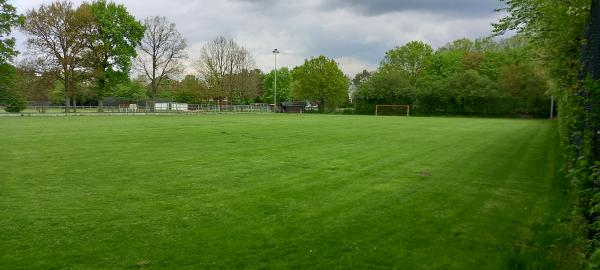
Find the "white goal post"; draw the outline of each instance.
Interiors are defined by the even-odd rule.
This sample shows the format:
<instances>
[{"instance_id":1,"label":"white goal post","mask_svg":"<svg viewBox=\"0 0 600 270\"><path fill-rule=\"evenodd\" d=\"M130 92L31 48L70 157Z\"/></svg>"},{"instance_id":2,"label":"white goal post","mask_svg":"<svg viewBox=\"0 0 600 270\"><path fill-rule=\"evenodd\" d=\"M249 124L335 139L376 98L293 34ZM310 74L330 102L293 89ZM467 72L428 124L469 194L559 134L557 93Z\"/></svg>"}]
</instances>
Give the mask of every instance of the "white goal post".
<instances>
[{"instance_id":1,"label":"white goal post","mask_svg":"<svg viewBox=\"0 0 600 270\"><path fill-rule=\"evenodd\" d=\"M375 111L375 115L382 115L382 109L389 108L393 109L396 108L400 108L398 109L405 108L406 110L406 116L410 116L410 105L376 105Z\"/></svg>"}]
</instances>

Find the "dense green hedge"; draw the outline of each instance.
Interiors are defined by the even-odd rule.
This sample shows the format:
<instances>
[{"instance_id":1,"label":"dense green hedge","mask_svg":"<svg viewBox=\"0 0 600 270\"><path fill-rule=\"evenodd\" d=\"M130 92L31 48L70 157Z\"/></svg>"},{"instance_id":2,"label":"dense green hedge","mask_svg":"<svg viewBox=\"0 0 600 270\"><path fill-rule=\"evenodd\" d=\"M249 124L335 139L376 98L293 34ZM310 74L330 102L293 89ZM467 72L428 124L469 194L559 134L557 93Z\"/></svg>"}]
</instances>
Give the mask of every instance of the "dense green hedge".
<instances>
[{"instance_id":1,"label":"dense green hedge","mask_svg":"<svg viewBox=\"0 0 600 270\"><path fill-rule=\"evenodd\" d=\"M427 116L432 115L499 117L520 117L543 118L549 117L550 111L549 80L541 64L529 55L534 55L535 51L524 37L516 36L507 40L497 42L487 38L475 40L462 39L454 41L434 52L428 45L421 42L410 42L401 47L397 47L387 52L385 57L377 71L369 73L365 71L358 74L353 81L357 88L352 99L357 113L373 114L377 105L411 105L411 114Z\"/></svg>"},{"instance_id":2,"label":"dense green hedge","mask_svg":"<svg viewBox=\"0 0 600 270\"><path fill-rule=\"evenodd\" d=\"M417 98L411 103L397 103L404 105L411 105L411 115L418 116L470 116L493 117L537 118L548 118L550 114L550 98L540 97L527 99L511 97L478 97L465 97L459 100L451 98ZM373 114L375 111L375 106L389 104L386 100L371 100L367 101L360 101L355 103L355 112L361 114Z\"/></svg>"},{"instance_id":3,"label":"dense green hedge","mask_svg":"<svg viewBox=\"0 0 600 270\"><path fill-rule=\"evenodd\" d=\"M600 0L555 1L550 5L544 5L537 1L516 0L506 1L508 16L495 26L495 31L500 34L510 30L516 30L530 38L536 45L537 56L544 62L544 68L551 72L553 84L555 84L559 98L560 132L564 154L563 170L571 185L570 193L575 197L574 210L566 223L573 233L580 234L585 244L580 245L584 255L583 266L567 268L570 269L600 269L600 86Z\"/></svg>"},{"instance_id":4,"label":"dense green hedge","mask_svg":"<svg viewBox=\"0 0 600 270\"><path fill-rule=\"evenodd\" d=\"M13 113L17 113L23 111L26 107L26 101L21 98L14 96L12 96L5 99L5 111L8 112Z\"/></svg>"}]
</instances>

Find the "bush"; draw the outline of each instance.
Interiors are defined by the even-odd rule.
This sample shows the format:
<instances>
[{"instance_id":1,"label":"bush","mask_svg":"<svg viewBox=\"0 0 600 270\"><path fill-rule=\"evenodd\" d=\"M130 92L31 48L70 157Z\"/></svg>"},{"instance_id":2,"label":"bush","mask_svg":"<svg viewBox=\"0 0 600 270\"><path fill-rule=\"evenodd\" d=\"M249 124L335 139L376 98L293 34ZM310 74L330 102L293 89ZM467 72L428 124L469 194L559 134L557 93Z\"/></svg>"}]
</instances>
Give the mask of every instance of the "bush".
<instances>
[{"instance_id":1,"label":"bush","mask_svg":"<svg viewBox=\"0 0 600 270\"><path fill-rule=\"evenodd\" d=\"M22 99L18 97L8 97L6 100L6 104L5 111L11 113L17 113L23 111L26 107L26 102Z\"/></svg>"}]
</instances>

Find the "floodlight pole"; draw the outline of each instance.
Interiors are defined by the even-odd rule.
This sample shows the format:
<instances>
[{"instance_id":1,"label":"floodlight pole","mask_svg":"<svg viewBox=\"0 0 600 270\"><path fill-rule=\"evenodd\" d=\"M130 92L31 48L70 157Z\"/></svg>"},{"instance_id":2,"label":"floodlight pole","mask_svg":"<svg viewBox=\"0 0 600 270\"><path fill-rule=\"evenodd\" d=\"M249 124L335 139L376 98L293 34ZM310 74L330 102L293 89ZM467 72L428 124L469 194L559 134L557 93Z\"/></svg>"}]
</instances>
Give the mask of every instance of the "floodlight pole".
<instances>
[{"instance_id":1,"label":"floodlight pole","mask_svg":"<svg viewBox=\"0 0 600 270\"><path fill-rule=\"evenodd\" d=\"M274 49L272 52L274 53L275 61L275 65L274 84L274 112L277 112L277 55L279 52L279 50L278 49Z\"/></svg>"}]
</instances>

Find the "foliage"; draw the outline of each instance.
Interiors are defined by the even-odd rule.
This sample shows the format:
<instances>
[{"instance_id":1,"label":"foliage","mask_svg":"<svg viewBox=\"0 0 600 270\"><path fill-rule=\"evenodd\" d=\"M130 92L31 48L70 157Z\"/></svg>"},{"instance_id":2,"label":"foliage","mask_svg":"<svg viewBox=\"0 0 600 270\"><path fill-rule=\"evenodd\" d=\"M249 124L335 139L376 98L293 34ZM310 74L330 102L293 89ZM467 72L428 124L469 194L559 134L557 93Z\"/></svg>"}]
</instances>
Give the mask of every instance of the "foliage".
<instances>
[{"instance_id":1,"label":"foliage","mask_svg":"<svg viewBox=\"0 0 600 270\"><path fill-rule=\"evenodd\" d=\"M16 13L16 8L7 2L7 0L0 0L0 64L5 64L10 62L18 53L15 49L15 38L7 38L10 34L13 27L17 26L23 23L24 18Z\"/></svg>"},{"instance_id":2,"label":"foliage","mask_svg":"<svg viewBox=\"0 0 600 270\"><path fill-rule=\"evenodd\" d=\"M196 68L206 82L212 96L216 99L222 101L226 99L230 102L234 100L240 101L246 97L254 98L260 96L258 92L258 87L262 73L256 72L254 60L249 51L244 47L240 45L232 39L227 39L224 37L218 37L202 47L200 57L196 62Z\"/></svg>"},{"instance_id":3,"label":"foliage","mask_svg":"<svg viewBox=\"0 0 600 270\"><path fill-rule=\"evenodd\" d=\"M477 52L467 52L463 54L463 56L461 66L462 66L462 70L480 70L481 65L485 57L483 53Z\"/></svg>"},{"instance_id":4,"label":"foliage","mask_svg":"<svg viewBox=\"0 0 600 270\"><path fill-rule=\"evenodd\" d=\"M0 102L2 102L4 98L8 95L8 92L12 90L13 79L15 75L15 68L11 65L7 63L3 63L5 64L0 64Z\"/></svg>"},{"instance_id":5,"label":"foliage","mask_svg":"<svg viewBox=\"0 0 600 270\"><path fill-rule=\"evenodd\" d=\"M339 105L347 101L348 97L349 81L339 68L337 63L333 59L329 59L321 55L321 56L306 60L303 65L297 67L292 70L292 76L294 80L291 91L292 96L298 99L302 99L317 103L321 112L334 109Z\"/></svg>"},{"instance_id":6,"label":"foliage","mask_svg":"<svg viewBox=\"0 0 600 270\"><path fill-rule=\"evenodd\" d=\"M17 113L23 111L26 107L26 101L21 97L17 95L12 95L5 98L5 110L6 112Z\"/></svg>"},{"instance_id":7,"label":"foliage","mask_svg":"<svg viewBox=\"0 0 600 270\"><path fill-rule=\"evenodd\" d=\"M485 38L480 38L473 40L467 38L463 38L455 40L447 44L439 49L439 51L453 51L465 53L474 52L480 52L493 51L499 49L499 44L490 37L483 37Z\"/></svg>"},{"instance_id":8,"label":"foliage","mask_svg":"<svg viewBox=\"0 0 600 270\"><path fill-rule=\"evenodd\" d=\"M516 0L502 0L507 6L505 10L509 15L493 26L495 31L498 35L510 30L515 30L527 37L544 52L541 56L547 65L557 78L567 84L574 83L573 79L577 78L580 67L579 59L580 51L584 38L584 31L588 22L591 0L558 1L552 4L546 4L542 1Z\"/></svg>"},{"instance_id":9,"label":"foliage","mask_svg":"<svg viewBox=\"0 0 600 270\"><path fill-rule=\"evenodd\" d=\"M402 105L414 103L414 87L401 70L388 69L384 69L373 73L369 81L359 85L358 89L354 94L354 98L357 110L363 113L373 113L375 104L400 104Z\"/></svg>"},{"instance_id":10,"label":"foliage","mask_svg":"<svg viewBox=\"0 0 600 270\"><path fill-rule=\"evenodd\" d=\"M508 95L515 97L522 97L526 98L537 97L544 97L548 91L548 78L541 73L536 71L542 69L535 65L524 63L517 65L509 65L503 66L498 79L498 85L499 91Z\"/></svg>"},{"instance_id":11,"label":"foliage","mask_svg":"<svg viewBox=\"0 0 600 270\"><path fill-rule=\"evenodd\" d=\"M368 82L372 75L372 73L366 70L364 70L361 72L356 74L354 78L352 80L352 84L355 86L361 85L362 84Z\"/></svg>"},{"instance_id":12,"label":"foliage","mask_svg":"<svg viewBox=\"0 0 600 270\"><path fill-rule=\"evenodd\" d=\"M38 9L30 10L27 14L25 22L22 28L28 36L29 50L35 53L40 66L47 72L52 72L61 81L65 89L64 93L65 111L68 112L71 102L77 100L77 84L82 81L82 70L85 70L85 55L89 39L93 31L93 16L90 10L84 6L74 9L71 2L64 1L60 2L54 2L48 5L43 4Z\"/></svg>"},{"instance_id":13,"label":"foliage","mask_svg":"<svg viewBox=\"0 0 600 270\"><path fill-rule=\"evenodd\" d=\"M377 72L372 74L369 80L360 84L354 95L354 102L357 113L372 114L376 104L393 104L412 105L412 115L456 115L510 117L548 117L550 100L546 93L548 90L547 75L540 70L538 63L530 59L529 54L533 54L524 38L518 36L497 42L488 38L474 40L460 39L450 43L430 55L425 53L424 67L417 73L416 84L411 83L412 76L400 65L396 68L389 64L389 51ZM405 45L391 51L408 51L409 47L428 48L426 44L410 42L411 46Z\"/></svg>"},{"instance_id":14,"label":"foliage","mask_svg":"<svg viewBox=\"0 0 600 270\"><path fill-rule=\"evenodd\" d=\"M291 85L293 80L292 73L287 67L283 67L277 70L277 99L278 103L289 101L292 101L293 99L290 95L290 91ZM275 70L273 70L265 75L262 83L263 89L262 101L269 104L274 102L274 82Z\"/></svg>"},{"instance_id":15,"label":"foliage","mask_svg":"<svg viewBox=\"0 0 600 270\"><path fill-rule=\"evenodd\" d=\"M79 104L88 102L93 95L91 90L88 85L78 81L74 81L71 87L75 94L71 96L70 102L72 102L73 110L76 110L75 106L79 103ZM60 80L50 80L49 82L48 97L50 103L56 104L60 104L64 99L66 88L64 82Z\"/></svg>"},{"instance_id":16,"label":"foliage","mask_svg":"<svg viewBox=\"0 0 600 270\"><path fill-rule=\"evenodd\" d=\"M108 94L113 97L125 98L132 101L142 101L148 98L146 94L147 90L144 84L137 80L133 80L126 82L122 82L111 89L111 90Z\"/></svg>"},{"instance_id":17,"label":"foliage","mask_svg":"<svg viewBox=\"0 0 600 270\"><path fill-rule=\"evenodd\" d=\"M589 242L589 249L584 250L590 263L589 268L597 269L597 262L600 246L600 227L598 223L600 204L600 189L596 167L600 159L600 104L598 104L598 81L600 77L597 68L600 64L598 49L600 45L599 25L600 2L596 0L555 1L551 4L540 1L510 0L506 1L508 15L495 25L495 31L500 34L510 30L515 30L527 36L538 48L543 65L553 77L554 93L559 95L560 130L565 156L564 168L576 195L577 216L571 219L576 219L580 216L585 221L576 224L575 228L583 228Z\"/></svg>"},{"instance_id":18,"label":"foliage","mask_svg":"<svg viewBox=\"0 0 600 270\"><path fill-rule=\"evenodd\" d=\"M480 75L476 70L465 70L467 71L457 73L448 79L447 84L447 91L449 91L453 97L452 101L455 105L458 111L468 115L494 115L493 110L498 109L487 102L498 96L495 83L488 78Z\"/></svg>"},{"instance_id":19,"label":"foliage","mask_svg":"<svg viewBox=\"0 0 600 270\"><path fill-rule=\"evenodd\" d=\"M11 65L7 63L3 63L5 64L0 64L0 104L4 104L6 112L18 112L22 111L25 107L26 102L22 96L22 94L17 91L14 86L14 78L16 73L16 69Z\"/></svg>"},{"instance_id":20,"label":"foliage","mask_svg":"<svg viewBox=\"0 0 600 270\"><path fill-rule=\"evenodd\" d=\"M387 52L386 53L384 59L382 60L380 69L389 69L399 71L406 73L412 86L416 85L418 77L422 75L430 61L433 51L430 45L420 41L412 41L401 47L397 47Z\"/></svg>"},{"instance_id":21,"label":"foliage","mask_svg":"<svg viewBox=\"0 0 600 270\"><path fill-rule=\"evenodd\" d=\"M13 66L9 64L18 53L15 49L15 38L7 38L10 34L12 30L12 27L16 26L22 23L23 17L16 14L16 10L14 6L8 4L6 0L0 0L0 103L12 104L19 99L13 88L14 86L13 82L15 73Z\"/></svg>"},{"instance_id":22,"label":"foliage","mask_svg":"<svg viewBox=\"0 0 600 270\"><path fill-rule=\"evenodd\" d=\"M173 94L174 101L177 102L187 103L194 104L199 104L206 103L203 101L208 100L208 90L204 82L199 79L195 76L191 75L187 75L176 87Z\"/></svg>"},{"instance_id":23,"label":"foliage","mask_svg":"<svg viewBox=\"0 0 600 270\"><path fill-rule=\"evenodd\" d=\"M459 115L460 113L455 102L455 95L448 90L447 79L439 75L427 75L427 76L420 78L416 88L414 108L413 109L413 114L424 115Z\"/></svg>"},{"instance_id":24,"label":"foliage","mask_svg":"<svg viewBox=\"0 0 600 270\"><path fill-rule=\"evenodd\" d=\"M233 77L233 83L234 87L233 96L232 100L237 104L249 104L259 100L262 95L261 91L262 91L264 76L263 72L259 69L254 69L250 70L244 69L237 74ZM278 79L278 86L279 84L279 77Z\"/></svg>"},{"instance_id":25,"label":"foliage","mask_svg":"<svg viewBox=\"0 0 600 270\"><path fill-rule=\"evenodd\" d=\"M16 74L14 82L14 87L15 91L21 94L25 98L30 101L38 103L47 103L49 100L49 91L53 84L55 80L55 75L48 73L39 74L34 70L30 67L21 65L16 70Z\"/></svg>"},{"instance_id":26,"label":"foliage","mask_svg":"<svg viewBox=\"0 0 600 270\"><path fill-rule=\"evenodd\" d=\"M89 44L90 48L87 61L92 71L92 76L95 80L95 84L94 88L99 102L99 110L102 110L102 100L109 91L120 83L128 79L131 68L131 59L136 56L136 49L144 35L144 26L128 13L127 9L122 5L118 5L113 2L108 3L104 0L100 0L87 4L83 4L82 7L91 9L94 19L94 29L93 33L90 37Z\"/></svg>"},{"instance_id":27,"label":"foliage","mask_svg":"<svg viewBox=\"0 0 600 270\"><path fill-rule=\"evenodd\" d=\"M437 50L431 57L430 62L426 70L426 75L431 75L440 76L446 78L452 75L460 70L461 63L465 52L442 50Z\"/></svg>"}]
</instances>

